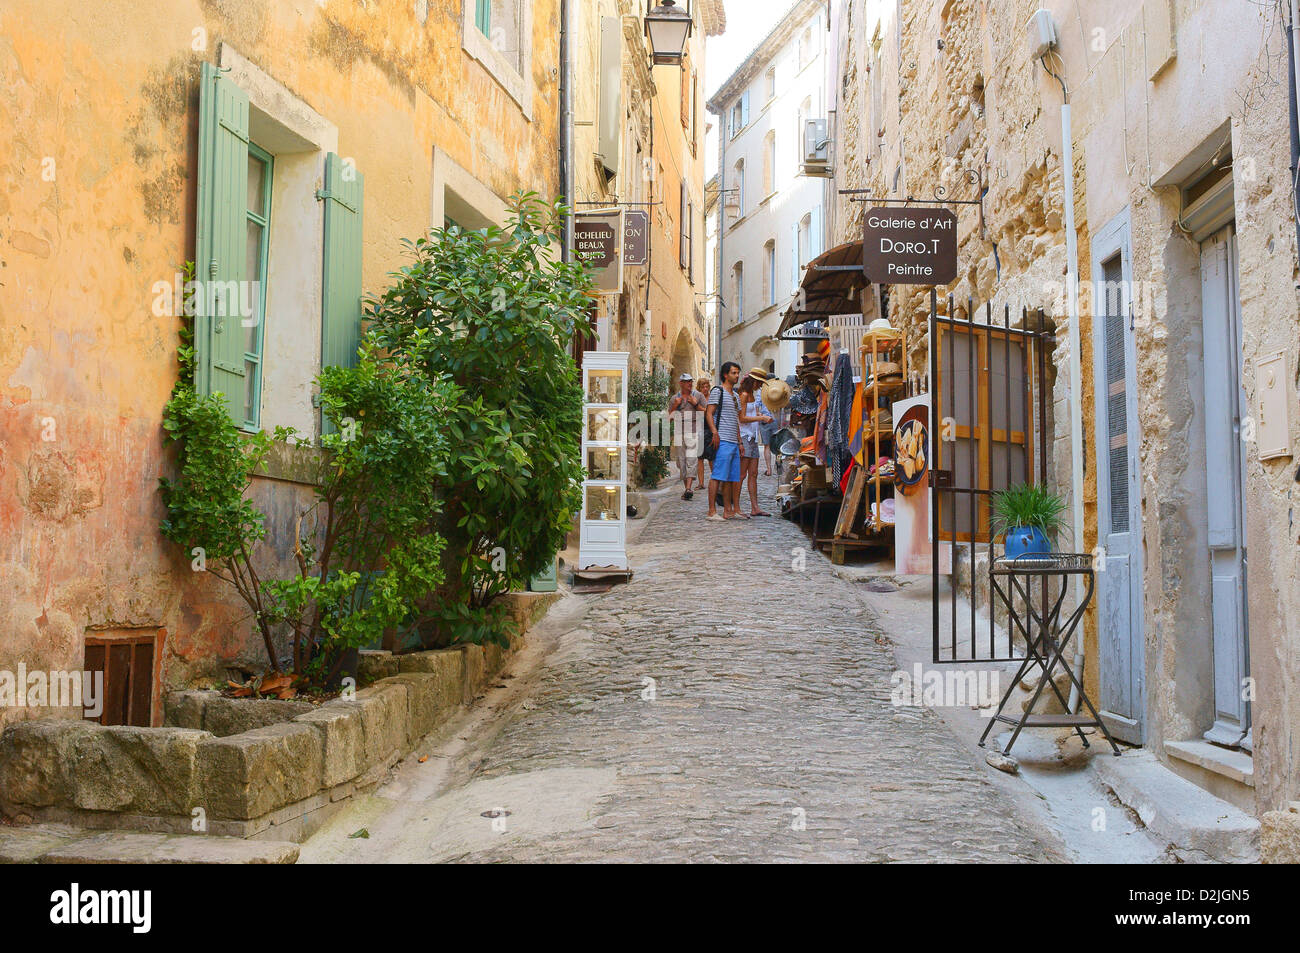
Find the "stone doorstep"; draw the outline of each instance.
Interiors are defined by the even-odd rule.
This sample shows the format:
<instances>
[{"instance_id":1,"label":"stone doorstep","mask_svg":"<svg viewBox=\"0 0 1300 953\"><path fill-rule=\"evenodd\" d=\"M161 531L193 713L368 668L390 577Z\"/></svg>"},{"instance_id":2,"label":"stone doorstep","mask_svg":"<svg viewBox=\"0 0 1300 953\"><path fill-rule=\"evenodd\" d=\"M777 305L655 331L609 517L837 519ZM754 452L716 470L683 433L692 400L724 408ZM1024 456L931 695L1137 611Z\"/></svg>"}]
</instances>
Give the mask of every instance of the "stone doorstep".
<instances>
[{"instance_id":1,"label":"stone doorstep","mask_svg":"<svg viewBox=\"0 0 1300 953\"><path fill-rule=\"evenodd\" d=\"M299 855L299 844L273 840L248 840L243 838L208 835L154 833L134 831L90 832L57 827L0 828L0 863L87 864L293 864Z\"/></svg>"},{"instance_id":2,"label":"stone doorstep","mask_svg":"<svg viewBox=\"0 0 1300 953\"><path fill-rule=\"evenodd\" d=\"M1254 788L1253 758L1243 751L1226 749L1206 741L1167 741L1164 745L1166 753L1173 757L1221 775L1247 787Z\"/></svg>"},{"instance_id":3,"label":"stone doorstep","mask_svg":"<svg viewBox=\"0 0 1300 953\"><path fill-rule=\"evenodd\" d=\"M1098 777L1123 804L1135 812L1150 831L1178 849L1185 860L1231 863L1254 863L1260 859L1260 822L1226 801L1220 799L1161 764L1152 751L1141 749L1126 749L1120 757L1096 756L1089 762Z\"/></svg>"}]
</instances>

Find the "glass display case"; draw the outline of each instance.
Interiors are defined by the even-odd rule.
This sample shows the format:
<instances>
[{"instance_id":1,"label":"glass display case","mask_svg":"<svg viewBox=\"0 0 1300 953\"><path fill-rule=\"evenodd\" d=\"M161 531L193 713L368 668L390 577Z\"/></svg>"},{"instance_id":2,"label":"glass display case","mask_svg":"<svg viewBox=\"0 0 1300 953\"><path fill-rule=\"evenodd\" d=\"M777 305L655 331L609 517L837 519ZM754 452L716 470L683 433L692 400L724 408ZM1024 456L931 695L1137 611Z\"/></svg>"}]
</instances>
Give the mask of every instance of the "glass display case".
<instances>
[{"instance_id":1,"label":"glass display case","mask_svg":"<svg viewBox=\"0 0 1300 953\"><path fill-rule=\"evenodd\" d=\"M615 484L594 484L589 482L586 486L585 512L588 520L608 521L621 519L623 515L621 511L622 487Z\"/></svg>"},{"instance_id":2,"label":"glass display case","mask_svg":"<svg viewBox=\"0 0 1300 953\"><path fill-rule=\"evenodd\" d=\"M622 408L596 407L589 405L587 409L587 430L586 439L588 443L606 443L621 444Z\"/></svg>"},{"instance_id":3,"label":"glass display case","mask_svg":"<svg viewBox=\"0 0 1300 953\"><path fill-rule=\"evenodd\" d=\"M583 490L578 569L626 570L626 488L627 388L628 354L623 352L588 351L583 354L583 388L585 399L582 450L586 471Z\"/></svg>"},{"instance_id":4,"label":"glass display case","mask_svg":"<svg viewBox=\"0 0 1300 953\"><path fill-rule=\"evenodd\" d=\"M623 374L616 370L594 370L589 373L587 383L586 400L587 404L623 404Z\"/></svg>"},{"instance_id":5,"label":"glass display case","mask_svg":"<svg viewBox=\"0 0 1300 953\"><path fill-rule=\"evenodd\" d=\"M588 446L586 453L587 481L610 480L619 481L622 471L621 466L622 448L617 446Z\"/></svg>"}]
</instances>

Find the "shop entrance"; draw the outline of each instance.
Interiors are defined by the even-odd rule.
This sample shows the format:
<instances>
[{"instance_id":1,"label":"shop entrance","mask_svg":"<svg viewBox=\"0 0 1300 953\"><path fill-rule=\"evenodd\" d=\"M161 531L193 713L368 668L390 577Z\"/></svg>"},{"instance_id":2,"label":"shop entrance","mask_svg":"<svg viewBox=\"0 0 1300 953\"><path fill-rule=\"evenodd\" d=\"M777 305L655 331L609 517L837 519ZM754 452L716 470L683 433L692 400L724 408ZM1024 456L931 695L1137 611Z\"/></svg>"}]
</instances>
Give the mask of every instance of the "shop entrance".
<instances>
[{"instance_id":1,"label":"shop entrance","mask_svg":"<svg viewBox=\"0 0 1300 953\"><path fill-rule=\"evenodd\" d=\"M932 290L929 324L930 399L932 403L930 445L933 458L931 481L935 506L931 509L933 662L964 663L1021 660L1024 654L1010 626L999 632L987 590L988 569L994 557L991 494L1019 483L1046 483L1047 346L1054 340L1044 329L1040 312L1022 309L1018 328L1011 325L1011 306L1004 306L999 316L988 302L981 307L968 300L960 310L949 296L946 313L938 314L938 298ZM944 593L939 568L952 566L953 582ZM969 605L961 608L959 579L968 584ZM1043 587L1043 615L1047 616L1048 589Z\"/></svg>"}]
</instances>

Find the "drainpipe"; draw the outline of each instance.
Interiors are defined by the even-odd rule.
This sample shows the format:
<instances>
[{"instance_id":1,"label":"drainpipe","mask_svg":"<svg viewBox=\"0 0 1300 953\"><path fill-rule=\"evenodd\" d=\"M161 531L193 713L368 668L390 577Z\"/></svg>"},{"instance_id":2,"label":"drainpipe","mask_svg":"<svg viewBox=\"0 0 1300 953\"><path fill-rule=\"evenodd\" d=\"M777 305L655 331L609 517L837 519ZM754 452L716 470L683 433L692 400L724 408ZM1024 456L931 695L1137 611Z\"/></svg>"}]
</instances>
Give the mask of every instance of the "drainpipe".
<instances>
[{"instance_id":1,"label":"drainpipe","mask_svg":"<svg viewBox=\"0 0 1300 953\"><path fill-rule=\"evenodd\" d=\"M570 261L573 241L573 217L574 201L571 158L573 149L572 94L570 51L569 0L560 0L560 41L559 50L560 68L559 165L560 185L566 201L572 211L565 217L561 255L562 261Z\"/></svg>"},{"instance_id":2,"label":"drainpipe","mask_svg":"<svg viewBox=\"0 0 1300 953\"><path fill-rule=\"evenodd\" d=\"M1293 206L1300 204L1297 200L1297 178L1300 174L1300 99L1300 65L1297 61L1297 47L1300 43L1300 24L1297 0L1290 0L1290 21L1288 33L1288 58L1291 77L1289 88L1291 155L1291 165ZM1297 248L1300 252L1300 209L1296 215Z\"/></svg>"},{"instance_id":3,"label":"drainpipe","mask_svg":"<svg viewBox=\"0 0 1300 953\"><path fill-rule=\"evenodd\" d=\"M716 350L714 356L714 369L715 378L719 375L722 363L723 331L723 314L725 299L723 292L723 277L725 273L724 243L725 239L725 207L726 183L725 178L727 129L723 117L725 113L715 113L719 118L719 172L717 260L717 269L715 291Z\"/></svg>"},{"instance_id":4,"label":"drainpipe","mask_svg":"<svg viewBox=\"0 0 1300 953\"><path fill-rule=\"evenodd\" d=\"M1067 287L1070 399L1071 475L1072 521L1076 552L1084 543L1083 483L1083 441L1082 420L1081 341L1078 290L1078 255L1074 208L1075 204L1072 139L1071 112L1068 95L1064 95L1060 114L1062 130L1062 148L1067 256ZM1085 656L1084 632L1080 629L1073 662L1075 678L1082 681ZM1076 574L1073 578L1074 605L1082 604L1082 577ZM1077 713L1080 702L1078 689L1072 684L1068 708Z\"/></svg>"},{"instance_id":5,"label":"drainpipe","mask_svg":"<svg viewBox=\"0 0 1300 953\"><path fill-rule=\"evenodd\" d=\"M646 368L647 372L653 373L652 347L653 337L653 319L651 307L651 289L653 282L653 227L646 243L646 283L644 325L642 346L645 352ZM656 173L657 165L654 143L654 113L657 88L652 91L649 107L649 155L651 163L651 200L663 202L666 194L662 183L658 182ZM650 211L652 216L654 206L650 206ZM653 64L651 71L653 85ZM655 198L657 192L659 197Z\"/></svg>"}]
</instances>

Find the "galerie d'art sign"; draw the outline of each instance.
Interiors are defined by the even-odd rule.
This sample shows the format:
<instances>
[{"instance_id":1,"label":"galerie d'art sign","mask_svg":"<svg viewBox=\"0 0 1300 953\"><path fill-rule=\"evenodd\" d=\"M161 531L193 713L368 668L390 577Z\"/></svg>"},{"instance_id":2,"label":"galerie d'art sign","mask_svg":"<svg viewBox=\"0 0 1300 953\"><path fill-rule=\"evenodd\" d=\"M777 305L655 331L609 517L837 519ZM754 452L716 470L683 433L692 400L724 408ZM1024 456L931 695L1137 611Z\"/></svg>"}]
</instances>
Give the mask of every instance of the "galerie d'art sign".
<instances>
[{"instance_id":1,"label":"galerie d'art sign","mask_svg":"<svg viewBox=\"0 0 1300 953\"><path fill-rule=\"evenodd\" d=\"M894 208L878 207L869 209L864 220L864 271L867 279L873 283L894 284L946 285L957 276L957 219L951 210L939 208Z\"/></svg>"},{"instance_id":2,"label":"galerie d'art sign","mask_svg":"<svg viewBox=\"0 0 1300 953\"><path fill-rule=\"evenodd\" d=\"M622 271L623 220L619 210L579 214L575 217L573 229L574 257L590 268L596 291L616 293L621 289Z\"/></svg>"}]
</instances>

